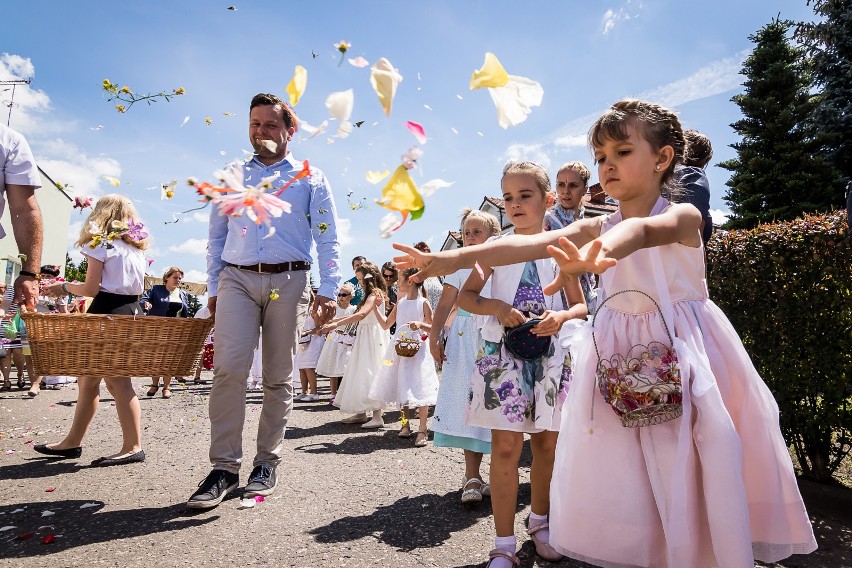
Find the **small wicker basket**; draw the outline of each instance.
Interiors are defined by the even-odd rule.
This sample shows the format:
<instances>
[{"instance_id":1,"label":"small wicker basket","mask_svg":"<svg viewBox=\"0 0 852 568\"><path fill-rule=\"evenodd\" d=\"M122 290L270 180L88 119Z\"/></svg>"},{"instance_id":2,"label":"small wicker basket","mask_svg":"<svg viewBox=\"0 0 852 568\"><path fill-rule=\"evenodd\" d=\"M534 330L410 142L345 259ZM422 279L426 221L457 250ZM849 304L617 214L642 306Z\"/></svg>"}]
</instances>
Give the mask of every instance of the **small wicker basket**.
<instances>
[{"instance_id":1,"label":"small wicker basket","mask_svg":"<svg viewBox=\"0 0 852 568\"><path fill-rule=\"evenodd\" d=\"M22 314L32 352L33 375L110 376L188 376L193 374L200 362L202 349L213 324L213 319L206 319L94 314L54 314L29 312Z\"/></svg>"},{"instance_id":2,"label":"small wicker basket","mask_svg":"<svg viewBox=\"0 0 852 568\"><path fill-rule=\"evenodd\" d=\"M395 351L400 356L409 358L415 356L419 350L422 342L409 338L401 338L396 340L395 345Z\"/></svg>"}]
</instances>

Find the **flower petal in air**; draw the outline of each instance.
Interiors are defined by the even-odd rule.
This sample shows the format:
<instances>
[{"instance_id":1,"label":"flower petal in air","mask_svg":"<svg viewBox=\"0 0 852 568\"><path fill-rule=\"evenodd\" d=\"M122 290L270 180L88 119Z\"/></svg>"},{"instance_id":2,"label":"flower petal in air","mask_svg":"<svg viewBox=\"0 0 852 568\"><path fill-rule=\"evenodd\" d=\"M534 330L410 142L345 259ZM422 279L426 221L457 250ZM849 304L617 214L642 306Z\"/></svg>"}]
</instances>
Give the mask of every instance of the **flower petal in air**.
<instances>
[{"instance_id":1,"label":"flower petal in air","mask_svg":"<svg viewBox=\"0 0 852 568\"><path fill-rule=\"evenodd\" d=\"M378 97L386 115L390 115L393 99L395 95L397 87L403 78L399 73L386 58L382 58L371 67L370 82Z\"/></svg>"},{"instance_id":2,"label":"flower petal in air","mask_svg":"<svg viewBox=\"0 0 852 568\"><path fill-rule=\"evenodd\" d=\"M493 88L505 86L509 81L509 76L495 55L490 52L486 52L483 66L479 69L473 72L470 81L470 90L482 88Z\"/></svg>"},{"instance_id":3,"label":"flower petal in air","mask_svg":"<svg viewBox=\"0 0 852 568\"><path fill-rule=\"evenodd\" d=\"M388 213L380 220L379 227L380 237L384 239L389 238L392 234L401 224L399 217L393 213Z\"/></svg>"},{"instance_id":4,"label":"flower petal in air","mask_svg":"<svg viewBox=\"0 0 852 568\"><path fill-rule=\"evenodd\" d=\"M448 182L439 178L428 181L420 186L420 192L424 197L429 196L439 189L444 188L451 187L456 182Z\"/></svg>"},{"instance_id":5,"label":"flower petal in air","mask_svg":"<svg viewBox=\"0 0 852 568\"><path fill-rule=\"evenodd\" d=\"M345 91L331 93L325 101L325 105L331 116L340 121L348 121L351 116L354 104L354 92L352 88Z\"/></svg>"},{"instance_id":6,"label":"flower petal in air","mask_svg":"<svg viewBox=\"0 0 852 568\"><path fill-rule=\"evenodd\" d=\"M353 66L357 68L361 68L369 66L369 62L362 56L358 56L354 58L349 58L347 61Z\"/></svg>"},{"instance_id":7,"label":"flower petal in air","mask_svg":"<svg viewBox=\"0 0 852 568\"><path fill-rule=\"evenodd\" d=\"M289 97L290 105L296 107L306 88L307 80L307 71L302 65L296 65L295 68L294 74L287 86L286 91Z\"/></svg>"},{"instance_id":8,"label":"flower petal in air","mask_svg":"<svg viewBox=\"0 0 852 568\"><path fill-rule=\"evenodd\" d=\"M121 181L117 178L111 176L105 175L101 176L105 181L109 182L111 186L116 187L120 186L121 185Z\"/></svg>"},{"instance_id":9,"label":"flower petal in air","mask_svg":"<svg viewBox=\"0 0 852 568\"><path fill-rule=\"evenodd\" d=\"M425 144L427 141L427 137L424 129L422 125L416 122L412 121L407 121L405 124L406 128L412 133L420 144Z\"/></svg>"},{"instance_id":10,"label":"flower petal in air","mask_svg":"<svg viewBox=\"0 0 852 568\"><path fill-rule=\"evenodd\" d=\"M277 151L278 144L272 140L266 139L262 139L264 140L260 140L261 145L262 145L269 151L273 153Z\"/></svg>"},{"instance_id":11,"label":"flower petal in air","mask_svg":"<svg viewBox=\"0 0 852 568\"><path fill-rule=\"evenodd\" d=\"M335 136L339 138L347 138L351 133L353 129L352 123L347 120L342 122L341 121L336 133Z\"/></svg>"},{"instance_id":12,"label":"flower petal in air","mask_svg":"<svg viewBox=\"0 0 852 568\"><path fill-rule=\"evenodd\" d=\"M413 220L419 218L425 209L423 199L404 165L400 165L395 171L382 191L382 199L377 203L387 209L401 212L403 216L402 222L393 230L398 229L405 221L410 213Z\"/></svg>"},{"instance_id":13,"label":"flower petal in air","mask_svg":"<svg viewBox=\"0 0 852 568\"><path fill-rule=\"evenodd\" d=\"M367 182L375 185L389 176L390 174L389 170L382 171L368 171L365 176Z\"/></svg>"},{"instance_id":14,"label":"flower petal in air","mask_svg":"<svg viewBox=\"0 0 852 568\"><path fill-rule=\"evenodd\" d=\"M488 89L498 112L498 124L505 129L509 126L515 126L525 121L533 106L540 106L543 96L543 89L539 83L528 78L510 75L510 80L505 86Z\"/></svg>"},{"instance_id":15,"label":"flower petal in air","mask_svg":"<svg viewBox=\"0 0 852 568\"><path fill-rule=\"evenodd\" d=\"M328 125L328 120L323 121L320 125L314 126L302 120L299 121L300 130L305 133L308 134L307 139L313 138L323 133L327 129Z\"/></svg>"}]
</instances>

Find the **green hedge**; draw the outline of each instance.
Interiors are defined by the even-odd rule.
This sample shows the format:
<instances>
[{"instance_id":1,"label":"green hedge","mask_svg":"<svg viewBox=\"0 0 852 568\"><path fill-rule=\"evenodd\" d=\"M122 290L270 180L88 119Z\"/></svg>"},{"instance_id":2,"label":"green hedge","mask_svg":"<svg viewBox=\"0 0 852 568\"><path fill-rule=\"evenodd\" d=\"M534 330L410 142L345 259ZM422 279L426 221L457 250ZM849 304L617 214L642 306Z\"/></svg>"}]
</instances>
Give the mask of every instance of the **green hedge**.
<instances>
[{"instance_id":1,"label":"green hedge","mask_svg":"<svg viewBox=\"0 0 852 568\"><path fill-rule=\"evenodd\" d=\"M828 483L852 447L852 318L852 240L848 235L846 211L839 211L827 215L809 216L791 221L764 225L751 230L736 230L714 236L707 245L709 296L722 308L740 335L757 369L777 399L781 412L781 427L786 440L795 450L804 477Z\"/></svg>"}]
</instances>

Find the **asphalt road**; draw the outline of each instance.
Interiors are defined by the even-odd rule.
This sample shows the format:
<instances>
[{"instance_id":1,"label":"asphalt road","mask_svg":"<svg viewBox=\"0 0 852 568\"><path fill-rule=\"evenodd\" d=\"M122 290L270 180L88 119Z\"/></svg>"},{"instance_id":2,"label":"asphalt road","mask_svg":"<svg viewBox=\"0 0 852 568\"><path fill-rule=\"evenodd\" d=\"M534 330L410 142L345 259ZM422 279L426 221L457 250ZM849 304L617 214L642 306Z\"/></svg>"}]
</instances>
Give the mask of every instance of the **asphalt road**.
<instances>
[{"instance_id":1,"label":"asphalt road","mask_svg":"<svg viewBox=\"0 0 852 568\"><path fill-rule=\"evenodd\" d=\"M338 423L340 413L328 405L327 384L321 380L322 403L296 403L286 435L284 463L279 467L277 492L250 508L243 508L238 494L228 498L218 508L203 512L186 511L185 502L209 470L207 400L210 385L175 387L172 399L142 397L145 463L111 468L88 468L90 460L117 451L120 435L114 409L106 391L79 460L48 460L31 450L33 444L59 440L72 420L77 389L47 390L33 400L22 391L0 393L0 566L30 567L101 566L209 566L364 567L381 565L455 567L484 566L494 535L488 500L476 507L463 507L459 501L463 464L462 452L433 447L413 448L414 439L397 438L399 413L386 413L387 429L376 432ZM812 568L852 566L852 490L803 483L802 487L822 548L810 556L792 558L775 566ZM578 562L548 563L536 558L531 542L526 541L523 523L529 511L529 449L522 456L521 487L516 527L523 566L588 566ZM247 463L251 462L262 394L250 391L244 439ZM143 393L147 379L134 379L139 393ZM240 475L243 486L251 467L246 465ZM487 476L487 457L482 470Z\"/></svg>"}]
</instances>

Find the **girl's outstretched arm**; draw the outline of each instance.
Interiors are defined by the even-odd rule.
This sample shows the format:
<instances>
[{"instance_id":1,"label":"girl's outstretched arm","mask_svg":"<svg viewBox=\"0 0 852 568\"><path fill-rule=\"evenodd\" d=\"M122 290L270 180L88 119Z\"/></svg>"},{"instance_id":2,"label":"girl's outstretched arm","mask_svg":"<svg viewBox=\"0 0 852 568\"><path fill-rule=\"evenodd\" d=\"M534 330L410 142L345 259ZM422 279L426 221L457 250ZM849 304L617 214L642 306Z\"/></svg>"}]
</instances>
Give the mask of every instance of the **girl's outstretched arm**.
<instances>
[{"instance_id":1,"label":"girl's outstretched arm","mask_svg":"<svg viewBox=\"0 0 852 568\"><path fill-rule=\"evenodd\" d=\"M677 243L692 247L698 247L701 243L700 229L702 220L700 213L694 206L687 204L674 204L664 213L650 217L633 218L622 221L597 238L578 249L575 244L567 240L560 239L559 246L548 246L548 252L557 261L560 271L555 280L543 288L546 294L555 293L571 279L577 277L585 272L601 273L615 265L617 261L642 248L649 248Z\"/></svg>"},{"instance_id":2,"label":"girl's outstretched arm","mask_svg":"<svg viewBox=\"0 0 852 568\"><path fill-rule=\"evenodd\" d=\"M372 294L363 301L358 310L354 313L339 319L333 319L322 326L313 330L315 334L328 334L337 327L347 325L351 323L359 322L365 318L374 307L376 300L375 294Z\"/></svg>"},{"instance_id":3,"label":"girl's outstretched arm","mask_svg":"<svg viewBox=\"0 0 852 568\"><path fill-rule=\"evenodd\" d=\"M582 246L598 236L603 218L597 217L578 221L560 230L540 233L535 235L513 235L482 244L434 253L423 253L406 245L394 243L393 247L407 254L393 257L399 269L414 267L419 269L418 273L412 276L416 282L422 282L426 277L447 275L461 268L473 268L477 262L482 266L504 266L548 257L547 246L557 244L559 237L566 237L578 246Z\"/></svg>"}]
</instances>

